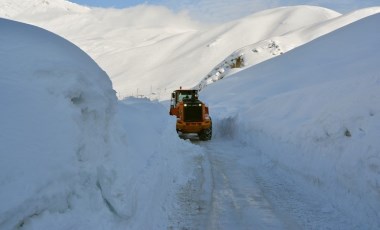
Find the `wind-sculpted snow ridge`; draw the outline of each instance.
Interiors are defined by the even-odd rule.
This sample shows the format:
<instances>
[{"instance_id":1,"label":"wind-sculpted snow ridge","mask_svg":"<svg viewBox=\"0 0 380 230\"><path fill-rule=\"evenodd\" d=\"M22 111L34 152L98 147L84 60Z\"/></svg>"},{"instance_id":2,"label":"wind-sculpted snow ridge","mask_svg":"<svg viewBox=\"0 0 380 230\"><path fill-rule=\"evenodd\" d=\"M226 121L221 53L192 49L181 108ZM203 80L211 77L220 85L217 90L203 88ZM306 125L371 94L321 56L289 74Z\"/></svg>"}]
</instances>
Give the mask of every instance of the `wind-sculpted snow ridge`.
<instances>
[{"instance_id":1,"label":"wind-sculpted snow ridge","mask_svg":"<svg viewBox=\"0 0 380 230\"><path fill-rule=\"evenodd\" d=\"M0 91L0 204L0 229L166 229L171 225L170 218L176 204L176 194L180 187L191 177L193 165L189 164L195 155L195 147L180 141L172 127L173 121L167 114L167 110L161 104L143 100L132 100L118 101L107 74L85 53L69 42L60 37L40 28L0 18Z\"/></svg>"},{"instance_id":2,"label":"wind-sculpted snow ridge","mask_svg":"<svg viewBox=\"0 0 380 230\"><path fill-rule=\"evenodd\" d=\"M233 139L259 155L255 158L248 156L242 160L249 166L249 160L260 158L267 165L282 174L290 176L323 197L318 203L323 202L323 212L338 216L339 222L331 221L308 222L309 218L306 214L300 215L296 222L304 229L342 228L347 229L380 229L380 143L377 139L380 135L380 67L379 63L380 57L380 32L377 28L380 17L378 13L352 23L275 58L247 68L229 77L208 86L202 92L203 99L209 102L211 114L215 125L215 134L221 138ZM292 204L287 204L280 212L293 213Z\"/></svg>"},{"instance_id":3,"label":"wind-sculpted snow ridge","mask_svg":"<svg viewBox=\"0 0 380 230\"><path fill-rule=\"evenodd\" d=\"M358 10L348 14L329 19L325 21L293 31L279 36L273 37L239 49L235 51L214 68L203 80L193 88L202 89L208 85L242 70L282 54L322 36L356 21L369 16L380 12L380 7L372 7L369 8Z\"/></svg>"}]
</instances>

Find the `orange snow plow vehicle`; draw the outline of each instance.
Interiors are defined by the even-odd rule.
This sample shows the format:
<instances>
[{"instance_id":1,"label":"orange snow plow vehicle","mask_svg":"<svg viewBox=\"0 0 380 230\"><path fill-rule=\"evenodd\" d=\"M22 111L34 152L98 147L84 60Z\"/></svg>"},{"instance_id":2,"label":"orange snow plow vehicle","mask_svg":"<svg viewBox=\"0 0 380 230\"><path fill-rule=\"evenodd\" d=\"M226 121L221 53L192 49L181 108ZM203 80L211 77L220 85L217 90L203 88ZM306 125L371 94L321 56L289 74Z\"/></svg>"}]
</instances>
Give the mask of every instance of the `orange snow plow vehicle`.
<instances>
[{"instance_id":1,"label":"orange snow plow vehicle","mask_svg":"<svg viewBox=\"0 0 380 230\"><path fill-rule=\"evenodd\" d=\"M207 106L202 102L198 98L198 90L183 90L180 86L180 89L173 92L171 97L171 101L170 110L169 114L177 116L176 129L180 136L183 134L190 134L194 133L198 135L199 139L203 141L211 140L212 134L212 121L209 115L209 110Z\"/></svg>"}]
</instances>

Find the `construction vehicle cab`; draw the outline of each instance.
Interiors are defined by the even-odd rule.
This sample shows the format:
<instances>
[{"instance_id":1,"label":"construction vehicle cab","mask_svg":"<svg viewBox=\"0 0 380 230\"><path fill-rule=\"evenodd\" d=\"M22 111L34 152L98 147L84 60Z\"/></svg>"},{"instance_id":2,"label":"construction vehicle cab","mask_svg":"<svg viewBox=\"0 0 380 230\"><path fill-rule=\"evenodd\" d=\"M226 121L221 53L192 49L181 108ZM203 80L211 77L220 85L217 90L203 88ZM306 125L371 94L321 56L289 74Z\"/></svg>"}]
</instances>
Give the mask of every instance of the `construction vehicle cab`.
<instances>
[{"instance_id":1,"label":"construction vehicle cab","mask_svg":"<svg viewBox=\"0 0 380 230\"><path fill-rule=\"evenodd\" d=\"M209 115L209 111L207 106L202 102L198 98L198 90L183 90L181 87L179 90L175 90L172 94L171 99L170 111L169 114L177 117L176 128L177 132L180 134L197 133L200 140L210 140L212 136L212 121Z\"/></svg>"}]
</instances>

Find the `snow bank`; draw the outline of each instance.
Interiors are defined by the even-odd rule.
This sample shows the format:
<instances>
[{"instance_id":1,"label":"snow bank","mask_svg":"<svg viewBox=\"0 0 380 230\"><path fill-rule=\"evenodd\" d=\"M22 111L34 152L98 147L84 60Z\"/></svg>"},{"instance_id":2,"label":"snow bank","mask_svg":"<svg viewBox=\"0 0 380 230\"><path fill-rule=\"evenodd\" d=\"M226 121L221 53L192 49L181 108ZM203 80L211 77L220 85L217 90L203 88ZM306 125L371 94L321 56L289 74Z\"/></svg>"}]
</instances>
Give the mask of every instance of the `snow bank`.
<instances>
[{"instance_id":1,"label":"snow bank","mask_svg":"<svg viewBox=\"0 0 380 230\"><path fill-rule=\"evenodd\" d=\"M0 103L2 107L1 119L1 174L0 178L1 190L1 209L0 224L5 228L23 226L28 220L45 212L64 212L72 207L71 199L75 199L75 188L80 180L86 180L85 176L78 175L78 170L81 166L80 161L84 162L101 160L102 155L109 151L103 140L109 132L107 122L113 115L117 102L111 83L104 71L82 51L68 42L51 33L38 28L7 20L1 19L1 59L0 63L1 77L1 96ZM88 140L93 140L93 146Z\"/></svg>"},{"instance_id":2,"label":"snow bank","mask_svg":"<svg viewBox=\"0 0 380 230\"><path fill-rule=\"evenodd\" d=\"M3 19L0 19L0 101L1 110L0 121L0 229L24 228L28 229L163 229L170 225L170 217L176 206L176 194L179 187L188 180L192 172L192 165L184 162L190 162L195 148L178 139L173 128L174 122L167 114L167 109L155 102L126 100L124 103L118 102L110 80L106 74L89 56L69 42L51 33L36 27Z\"/></svg>"},{"instance_id":3,"label":"snow bank","mask_svg":"<svg viewBox=\"0 0 380 230\"><path fill-rule=\"evenodd\" d=\"M380 145L377 140L380 135L380 78L379 47L380 33L377 27L380 20L380 14L375 14L324 36L278 57L249 68L205 88L201 96L205 101L209 102L216 130L215 134L222 138L235 138L244 144L258 148L265 159L275 166L308 182L331 200L332 205L350 216L353 228L376 229L380 227L380 169Z\"/></svg>"}]
</instances>

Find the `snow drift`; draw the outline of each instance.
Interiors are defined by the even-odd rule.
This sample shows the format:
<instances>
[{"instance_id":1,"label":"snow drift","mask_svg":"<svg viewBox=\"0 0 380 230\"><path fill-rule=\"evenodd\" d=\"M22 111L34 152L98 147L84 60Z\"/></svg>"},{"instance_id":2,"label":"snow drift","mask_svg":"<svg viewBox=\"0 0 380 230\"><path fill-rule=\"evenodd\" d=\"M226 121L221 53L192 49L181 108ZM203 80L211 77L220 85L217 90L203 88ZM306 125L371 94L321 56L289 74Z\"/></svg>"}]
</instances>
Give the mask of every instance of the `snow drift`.
<instances>
[{"instance_id":1,"label":"snow drift","mask_svg":"<svg viewBox=\"0 0 380 230\"><path fill-rule=\"evenodd\" d=\"M300 180L305 180L312 186L318 187L321 194L329 199L333 207L343 211L351 219L353 228L376 229L380 227L379 217L380 165L380 145L377 140L380 135L380 108L380 78L379 47L380 33L377 27L380 20L380 14L375 14L331 33L282 55L249 68L205 88L202 95L205 101L209 101L213 119L220 137L232 135L243 144L258 148L263 155L264 162L272 164L286 173L299 176Z\"/></svg>"},{"instance_id":2,"label":"snow drift","mask_svg":"<svg viewBox=\"0 0 380 230\"><path fill-rule=\"evenodd\" d=\"M167 111L160 104L147 101L137 102L129 100L122 103L118 102L110 80L105 72L85 53L69 42L51 33L36 27L0 18L0 104L1 108L0 121L0 229L24 228L29 229L126 229L149 229L166 228L170 223L169 218L176 205L175 196L179 186L186 182L192 170L189 160L194 154L181 154L188 152L193 152L195 147L180 143L171 125L172 121L167 115ZM188 168L182 164L187 159Z\"/></svg>"}]
</instances>

